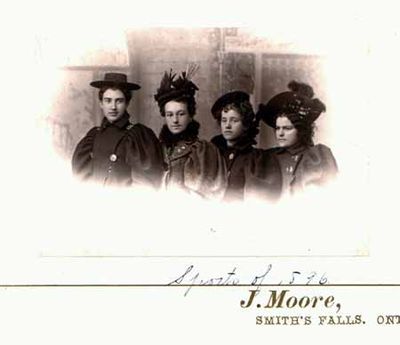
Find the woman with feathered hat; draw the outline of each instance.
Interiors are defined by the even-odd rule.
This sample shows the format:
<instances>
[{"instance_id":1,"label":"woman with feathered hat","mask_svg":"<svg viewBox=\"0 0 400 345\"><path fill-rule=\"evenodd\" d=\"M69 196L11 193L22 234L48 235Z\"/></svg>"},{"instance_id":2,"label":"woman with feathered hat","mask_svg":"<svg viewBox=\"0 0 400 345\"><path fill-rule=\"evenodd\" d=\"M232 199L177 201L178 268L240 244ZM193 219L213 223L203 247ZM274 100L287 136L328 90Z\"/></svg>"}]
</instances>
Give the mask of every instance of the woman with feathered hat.
<instances>
[{"instance_id":1,"label":"woman with feathered hat","mask_svg":"<svg viewBox=\"0 0 400 345\"><path fill-rule=\"evenodd\" d=\"M195 193L206 198L221 198L225 187L225 173L223 160L217 149L211 144L198 138L200 125L194 118L196 111L195 93L199 88L190 80L197 69L197 66L191 65L187 71L181 73L179 77L171 71L165 73L154 98L158 103L161 115L165 119L165 123L161 130L159 137L163 150L164 161L167 167L164 179L164 185L167 189L178 188L190 193Z\"/></svg>"},{"instance_id":2,"label":"woman with feathered hat","mask_svg":"<svg viewBox=\"0 0 400 345\"><path fill-rule=\"evenodd\" d=\"M328 182L336 175L338 170L336 161L330 149L326 146L322 144L314 145L313 138L315 122L322 112L326 110L325 105L318 99L314 97L314 92L311 86L295 81L291 81L288 85L290 91L282 92L275 96L265 105L261 104L257 115L262 118L266 124L274 128L278 147L272 150L278 159L280 163L283 176L283 187L285 192L294 193L303 190L309 186L320 186L324 185Z\"/></svg>"},{"instance_id":3,"label":"woman with feathered hat","mask_svg":"<svg viewBox=\"0 0 400 345\"><path fill-rule=\"evenodd\" d=\"M229 201L240 201L250 197L261 197L267 200L274 201L278 199L280 195L282 186L282 179L279 164L275 156L263 150L254 147L257 143L255 139L258 133L259 120L255 116L248 93L240 91L234 91L225 94L218 99L212 107L211 112L213 116L218 122L221 128L221 134L212 139L212 143L216 145L223 156L226 165L227 177L227 188L224 196L224 200Z\"/></svg>"}]
</instances>

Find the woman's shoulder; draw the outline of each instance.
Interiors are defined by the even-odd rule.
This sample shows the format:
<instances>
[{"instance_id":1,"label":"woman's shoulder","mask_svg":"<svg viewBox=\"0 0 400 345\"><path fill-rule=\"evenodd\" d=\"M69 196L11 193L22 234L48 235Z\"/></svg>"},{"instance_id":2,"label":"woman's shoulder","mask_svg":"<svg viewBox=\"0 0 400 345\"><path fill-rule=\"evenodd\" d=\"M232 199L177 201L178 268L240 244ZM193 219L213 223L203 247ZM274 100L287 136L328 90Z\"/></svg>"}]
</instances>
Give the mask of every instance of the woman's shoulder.
<instances>
[{"instance_id":1,"label":"woman's shoulder","mask_svg":"<svg viewBox=\"0 0 400 345\"><path fill-rule=\"evenodd\" d=\"M76 147L75 152L78 151L85 151L93 146L95 138L97 134L100 130L100 127L92 127L86 134L78 143Z\"/></svg>"},{"instance_id":2,"label":"woman's shoulder","mask_svg":"<svg viewBox=\"0 0 400 345\"><path fill-rule=\"evenodd\" d=\"M281 147L272 147L265 149L261 149L263 152L263 154L268 155L274 155L283 151Z\"/></svg>"},{"instance_id":3,"label":"woman's shoulder","mask_svg":"<svg viewBox=\"0 0 400 345\"><path fill-rule=\"evenodd\" d=\"M96 127L92 127L87 133L86 136L91 137L95 136L101 129L101 127L99 126L94 126Z\"/></svg>"},{"instance_id":4,"label":"woman's shoulder","mask_svg":"<svg viewBox=\"0 0 400 345\"><path fill-rule=\"evenodd\" d=\"M330 158L334 158L333 154L331 150L327 145L321 144L317 144L313 146L311 146L305 151L310 155L316 155L323 158L325 157Z\"/></svg>"},{"instance_id":5,"label":"woman's shoulder","mask_svg":"<svg viewBox=\"0 0 400 345\"><path fill-rule=\"evenodd\" d=\"M155 134L153 130L146 126L140 123L135 123L137 124L132 124L128 125L127 130L128 134L131 135L135 135L148 136L155 137Z\"/></svg>"},{"instance_id":6,"label":"woman's shoulder","mask_svg":"<svg viewBox=\"0 0 400 345\"><path fill-rule=\"evenodd\" d=\"M195 147L214 147L214 145L210 142L204 139L196 138L187 143L192 146Z\"/></svg>"},{"instance_id":7,"label":"woman's shoulder","mask_svg":"<svg viewBox=\"0 0 400 345\"><path fill-rule=\"evenodd\" d=\"M326 145L320 143L318 144L317 144L311 147L312 149L317 150L320 152L331 152L331 149Z\"/></svg>"},{"instance_id":8,"label":"woman's shoulder","mask_svg":"<svg viewBox=\"0 0 400 345\"><path fill-rule=\"evenodd\" d=\"M261 172L262 171L266 171L271 169L278 169L279 163L277 158L273 152L269 148L268 150L259 148L252 148L252 149L242 154L247 166L246 169L249 169Z\"/></svg>"},{"instance_id":9,"label":"woman's shoulder","mask_svg":"<svg viewBox=\"0 0 400 345\"><path fill-rule=\"evenodd\" d=\"M211 138L211 139L210 143L217 147L217 148L221 150L225 150L226 148L226 142L224 138L221 134L220 134Z\"/></svg>"},{"instance_id":10,"label":"woman's shoulder","mask_svg":"<svg viewBox=\"0 0 400 345\"><path fill-rule=\"evenodd\" d=\"M125 141L129 143L133 143L142 144L145 146L148 145L155 144L159 145L159 141L152 129L142 124L138 123L136 124L132 124L128 125L127 129L127 133L125 137Z\"/></svg>"},{"instance_id":11,"label":"woman's shoulder","mask_svg":"<svg viewBox=\"0 0 400 345\"><path fill-rule=\"evenodd\" d=\"M215 145L208 141L203 139L196 138L195 140L190 143L191 150L194 152L198 153L202 153L206 154L211 153L215 153L219 152L217 147Z\"/></svg>"},{"instance_id":12,"label":"woman's shoulder","mask_svg":"<svg viewBox=\"0 0 400 345\"><path fill-rule=\"evenodd\" d=\"M127 126L127 133L122 140L122 144L125 148L128 155L144 157L151 157L154 161L162 160L162 149L160 143L158 139L152 130L146 126L138 123Z\"/></svg>"},{"instance_id":13,"label":"woman's shoulder","mask_svg":"<svg viewBox=\"0 0 400 345\"><path fill-rule=\"evenodd\" d=\"M330 148L323 144L317 144L307 149L306 153L307 155L307 162L314 162L314 164L320 164L328 171L332 173L337 173L338 169L337 163L335 158Z\"/></svg>"},{"instance_id":14,"label":"woman's shoulder","mask_svg":"<svg viewBox=\"0 0 400 345\"><path fill-rule=\"evenodd\" d=\"M268 160L272 160L274 161L278 159L279 158L279 154L283 152L281 147L273 147L271 148L264 149L256 148L255 147L254 151L253 155L259 159Z\"/></svg>"}]
</instances>

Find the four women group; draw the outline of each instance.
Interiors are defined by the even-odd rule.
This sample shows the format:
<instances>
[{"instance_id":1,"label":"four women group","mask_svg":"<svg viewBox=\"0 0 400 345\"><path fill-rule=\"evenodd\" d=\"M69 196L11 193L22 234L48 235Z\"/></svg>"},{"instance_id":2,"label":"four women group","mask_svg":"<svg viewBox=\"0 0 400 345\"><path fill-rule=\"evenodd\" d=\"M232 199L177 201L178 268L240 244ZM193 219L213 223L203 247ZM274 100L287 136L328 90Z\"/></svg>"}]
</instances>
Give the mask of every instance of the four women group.
<instances>
[{"instance_id":1,"label":"four women group","mask_svg":"<svg viewBox=\"0 0 400 345\"><path fill-rule=\"evenodd\" d=\"M192 68L178 76L171 71L165 73L154 98L165 121L157 140L152 130L140 124L134 124L129 121L130 117L126 110L131 97L131 91L139 88L138 84L128 83L126 75L118 73L106 73L104 80L91 82L92 86L99 88L99 100L104 116L101 126L93 128L77 145L72 160L73 172L83 179L99 181L104 184L129 185L150 184L156 188L177 189L198 195L207 199L218 199L228 201L236 201L254 197L276 202L283 194L293 194L312 185L323 185L337 174L336 162L329 148L321 144L313 145L314 122L325 109L324 103L315 98L311 86L293 81L288 85L290 90L277 95L264 105L260 105L256 115L247 93L240 91L230 92L220 97L211 108L211 114L220 125L221 133L209 142L198 138L200 125L194 118L196 111L195 95L198 88L191 79L196 69ZM275 130L278 147L267 150L255 148L260 119Z\"/></svg>"}]
</instances>

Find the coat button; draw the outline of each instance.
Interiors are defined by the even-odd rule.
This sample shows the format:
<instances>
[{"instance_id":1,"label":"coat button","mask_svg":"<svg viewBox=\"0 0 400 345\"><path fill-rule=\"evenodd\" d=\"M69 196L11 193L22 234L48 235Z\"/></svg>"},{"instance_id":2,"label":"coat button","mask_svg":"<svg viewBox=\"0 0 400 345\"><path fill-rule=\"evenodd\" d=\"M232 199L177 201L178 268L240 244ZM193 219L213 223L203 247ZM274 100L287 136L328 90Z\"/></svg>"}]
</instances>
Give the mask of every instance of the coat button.
<instances>
[{"instance_id":1,"label":"coat button","mask_svg":"<svg viewBox=\"0 0 400 345\"><path fill-rule=\"evenodd\" d=\"M115 162L117 159L117 155L113 154L111 154L109 158L111 160L109 161Z\"/></svg>"},{"instance_id":2,"label":"coat button","mask_svg":"<svg viewBox=\"0 0 400 345\"><path fill-rule=\"evenodd\" d=\"M294 169L294 167L292 166L288 166L287 168L286 166L286 170L285 168L286 172L291 173L293 173Z\"/></svg>"},{"instance_id":3,"label":"coat button","mask_svg":"<svg viewBox=\"0 0 400 345\"><path fill-rule=\"evenodd\" d=\"M234 157L234 153L230 153L228 157L231 161Z\"/></svg>"}]
</instances>

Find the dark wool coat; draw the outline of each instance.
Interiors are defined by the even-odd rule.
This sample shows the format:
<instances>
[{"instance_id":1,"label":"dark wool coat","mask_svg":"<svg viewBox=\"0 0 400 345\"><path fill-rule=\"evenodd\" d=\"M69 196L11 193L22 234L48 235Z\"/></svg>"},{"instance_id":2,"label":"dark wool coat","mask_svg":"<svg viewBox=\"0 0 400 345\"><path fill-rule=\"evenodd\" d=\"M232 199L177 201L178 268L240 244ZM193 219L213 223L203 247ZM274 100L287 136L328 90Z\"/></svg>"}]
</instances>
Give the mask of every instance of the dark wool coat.
<instances>
[{"instance_id":1,"label":"dark wool coat","mask_svg":"<svg viewBox=\"0 0 400 345\"><path fill-rule=\"evenodd\" d=\"M284 193L290 193L292 194L305 189L310 186L323 186L331 180L337 175L338 170L336 161L329 147L321 144L311 146L304 146L302 145L289 148L275 148L268 150L276 156L280 164L283 178L283 187Z\"/></svg>"},{"instance_id":2,"label":"dark wool coat","mask_svg":"<svg viewBox=\"0 0 400 345\"><path fill-rule=\"evenodd\" d=\"M256 197L271 201L276 201L280 197L282 186L282 179L278 161L273 155L263 150L252 147L256 142L251 138L244 137L240 140L232 147L228 147L226 141L222 135L218 135L212 139L212 143L218 147L219 151L223 155L227 173L227 187L224 197L225 201L243 200L249 197Z\"/></svg>"},{"instance_id":3,"label":"dark wool coat","mask_svg":"<svg viewBox=\"0 0 400 345\"><path fill-rule=\"evenodd\" d=\"M225 190L226 182L225 166L222 157L214 145L198 138L199 124L193 120L188 126L186 130L181 133L176 135L171 133L166 126L163 127L159 137L162 144L165 164L168 168L164 175L163 184L166 189L177 188L190 193L194 193L208 199L221 199Z\"/></svg>"},{"instance_id":4,"label":"dark wool coat","mask_svg":"<svg viewBox=\"0 0 400 345\"><path fill-rule=\"evenodd\" d=\"M72 162L72 168L74 173L80 178L84 180L96 181L104 185L116 185L120 186L141 185L149 185L158 189L160 185L164 169L162 155L161 145L152 130L141 124L133 124L129 122L129 114L125 113L120 119L111 124L105 117L100 127L94 127L87 134L78 144L73 155Z\"/></svg>"}]
</instances>

